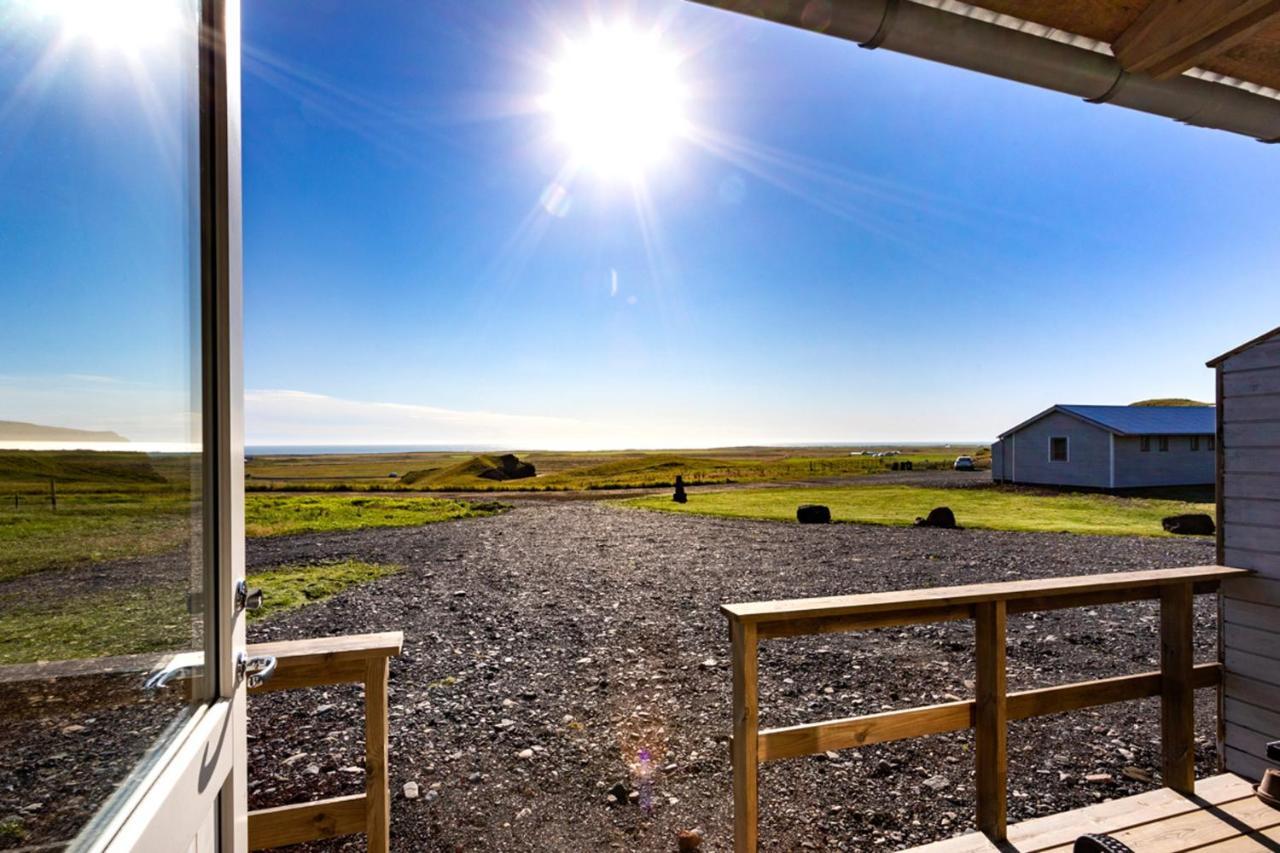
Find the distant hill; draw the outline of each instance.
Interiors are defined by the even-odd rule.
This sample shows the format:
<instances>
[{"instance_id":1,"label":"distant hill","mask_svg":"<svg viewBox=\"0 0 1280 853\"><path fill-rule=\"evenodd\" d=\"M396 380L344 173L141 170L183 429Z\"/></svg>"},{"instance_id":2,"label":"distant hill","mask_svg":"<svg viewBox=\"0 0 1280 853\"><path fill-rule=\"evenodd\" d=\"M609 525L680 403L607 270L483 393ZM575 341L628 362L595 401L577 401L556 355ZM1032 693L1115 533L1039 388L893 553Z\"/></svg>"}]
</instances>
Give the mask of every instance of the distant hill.
<instances>
[{"instance_id":1,"label":"distant hill","mask_svg":"<svg viewBox=\"0 0 1280 853\"><path fill-rule=\"evenodd\" d=\"M113 431L96 431L50 426L21 422L0 420L0 441L81 441L104 442L124 442L128 440Z\"/></svg>"},{"instance_id":2,"label":"distant hill","mask_svg":"<svg viewBox=\"0 0 1280 853\"><path fill-rule=\"evenodd\" d=\"M110 451L29 451L0 450L0 483L21 483L44 482L52 478L61 483L135 484L166 483L166 478L156 471L145 453Z\"/></svg>"},{"instance_id":3,"label":"distant hill","mask_svg":"<svg viewBox=\"0 0 1280 853\"><path fill-rule=\"evenodd\" d=\"M1194 400L1186 398L1156 398L1135 402L1129 405L1137 407L1210 407L1214 404Z\"/></svg>"}]
</instances>

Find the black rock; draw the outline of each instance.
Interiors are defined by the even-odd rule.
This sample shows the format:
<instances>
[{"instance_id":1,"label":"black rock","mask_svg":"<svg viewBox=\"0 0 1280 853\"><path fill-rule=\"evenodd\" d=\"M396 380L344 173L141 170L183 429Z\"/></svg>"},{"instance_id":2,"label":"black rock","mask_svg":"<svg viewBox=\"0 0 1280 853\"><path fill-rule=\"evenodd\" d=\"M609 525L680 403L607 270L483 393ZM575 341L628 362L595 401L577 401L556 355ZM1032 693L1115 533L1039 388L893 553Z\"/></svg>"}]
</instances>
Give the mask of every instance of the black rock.
<instances>
[{"instance_id":1,"label":"black rock","mask_svg":"<svg viewBox=\"0 0 1280 853\"><path fill-rule=\"evenodd\" d=\"M831 522L831 513L828 507L823 505L806 504L798 507L796 515L799 523L804 524L826 524Z\"/></svg>"},{"instance_id":2,"label":"black rock","mask_svg":"<svg viewBox=\"0 0 1280 853\"><path fill-rule=\"evenodd\" d=\"M1216 531L1214 520L1208 514L1186 514L1163 518L1162 525L1165 531L1180 535L1213 535Z\"/></svg>"},{"instance_id":3,"label":"black rock","mask_svg":"<svg viewBox=\"0 0 1280 853\"><path fill-rule=\"evenodd\" d=\"M624 782L618 782L610 789L609 793L615 800L617 804L622 805L628 804L631 791L629 786Z\"/></svg>"},{"instance_id":4,"label":"black rock","mask_svg":"<svg viewBox=\"0 0 1280 853\"><path fill-rule=\"evenodd\" d=\"M915 527L928 527L946 529L959 529L953 511L948 507L939 507L931 510L926 518L916 518Z\"/></svg>"},{"instance_id":5,"label":"black rock","mask_svg":"<svg viewBox=\"0 0 1280 853\"><path fill-rule=\"evenodd\" d=\"M536 467L531 463L519 460L514 454L505 454L497 458L498 464L494 467L486 469L478 474L480 478L502 481L529 478L536 476Z\"/></svg>"},{"instance_id":6,"label":"black rock","mask_svg":"<svg viewBox=\"0 0 1280 853\"><path fill-rule=\"evenodd\" d=\"M681 475L676 475L674 485L673 501L682 504L687 502L687 496L684 485L683 479Z\"/></svg>"}]
</instances>

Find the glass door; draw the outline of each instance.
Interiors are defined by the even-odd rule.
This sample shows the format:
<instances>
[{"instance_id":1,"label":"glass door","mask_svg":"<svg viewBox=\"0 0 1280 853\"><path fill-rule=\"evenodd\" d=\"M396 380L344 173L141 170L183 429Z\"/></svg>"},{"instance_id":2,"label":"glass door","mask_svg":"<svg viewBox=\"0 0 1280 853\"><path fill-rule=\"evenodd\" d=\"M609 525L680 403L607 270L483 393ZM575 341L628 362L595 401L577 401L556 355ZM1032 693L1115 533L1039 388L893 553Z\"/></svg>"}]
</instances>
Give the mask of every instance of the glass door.
<instances>
[{"instance_id":1,"label":"glass door","mask_svg":"<svg viewBox=\"0 0 1280 853\"><path fill-rule=\"evenodd\" d=\"M236 440L238 283L229 263L238 251L227 190L239 180L227 157L234 142L235 50L223 51L224 4L175 0L0 0L0 735L7 757L0 765L0 849L148 848L151 829L163 826L169 850L231 845L235 831L216 806L234 813L233 753L244 754L236 730L236 642L233 588L238 481L231 476ZM197 769L199 787L184 793L183 772ZM203 765L181 766L192 749Z\"/></svg>"}]
</instances>

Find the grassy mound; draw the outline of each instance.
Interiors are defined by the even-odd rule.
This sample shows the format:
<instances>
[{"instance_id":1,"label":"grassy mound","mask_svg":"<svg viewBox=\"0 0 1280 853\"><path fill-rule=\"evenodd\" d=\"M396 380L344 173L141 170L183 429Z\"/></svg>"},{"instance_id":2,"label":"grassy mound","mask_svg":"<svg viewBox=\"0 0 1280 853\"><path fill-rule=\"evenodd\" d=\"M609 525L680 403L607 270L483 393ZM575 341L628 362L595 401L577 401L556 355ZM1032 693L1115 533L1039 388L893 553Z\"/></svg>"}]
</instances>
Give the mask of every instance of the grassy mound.
<instances>
[{"instance_id":1,"label":"grassy mound","mask_svg":"<svg viewBox=\"0 0 1280 853\"><path fill-rule=\"evenodd\" d=\"M411 471L401 477L401 482L407 485L413 485L424 488L439 487L442 483L447 487L457 484L471 484L471 481L479 481L475 485L481 485L488 481L483 480L480 474L500 468L500 463L495 455L477 455L465 461L442 468L433 468Z\"/></svg>"},{"instance_id":2,"label":"grassy mound","mask_svg":"<svg viewBox=\"0 0 1280 853\"><path fill-rule=\"evenodd\" d=\"M1187 398L1154 398L1133 403L1131 405L1137 407L1209 407L1214 404L1194 400Z\"/></svg>"}]
</instances>

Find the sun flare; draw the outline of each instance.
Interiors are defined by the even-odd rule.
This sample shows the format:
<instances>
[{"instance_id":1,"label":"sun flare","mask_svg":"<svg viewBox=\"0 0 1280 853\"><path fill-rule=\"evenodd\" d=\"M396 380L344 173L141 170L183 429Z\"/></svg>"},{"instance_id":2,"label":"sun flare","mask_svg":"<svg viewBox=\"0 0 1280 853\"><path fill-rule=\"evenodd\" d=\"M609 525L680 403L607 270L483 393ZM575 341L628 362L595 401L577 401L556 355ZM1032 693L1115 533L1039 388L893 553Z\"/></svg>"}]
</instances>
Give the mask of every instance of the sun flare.
<instances>
[{"instance_id":1,"label":"sun flare","mask_svg":"<svg viewBox=\"0 0 1280 853\"><path fill-rule=\"evenodd\" d=\"M586 39L569 43L563 56L552 68L551 88L545 99L545 108L554 121L557 140L568 148L577 163L607 177L634 178L665 157L673 141L685 132L684 106L685 90L679 78L679 58L663 50L657 33L645 33L626 27L596 30Z\"/></svg>"},{"instance_id":2,"label":"sun flare","mask_svg":"<svg viewBox=\"0 0 1280 853\"><path fill-rule=\"evenodd\" d=\"M151 0L44 0L31 6L37 13L55 19L61 26L66 37L76 41L87 41L99 49L117 51L130 54L161 44L179 27L181 15L177 4Z\"/></svg>"}]
</instances>

